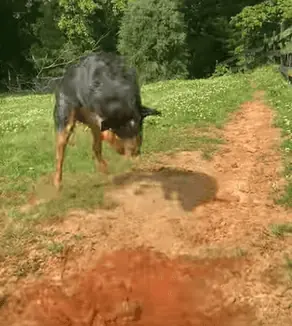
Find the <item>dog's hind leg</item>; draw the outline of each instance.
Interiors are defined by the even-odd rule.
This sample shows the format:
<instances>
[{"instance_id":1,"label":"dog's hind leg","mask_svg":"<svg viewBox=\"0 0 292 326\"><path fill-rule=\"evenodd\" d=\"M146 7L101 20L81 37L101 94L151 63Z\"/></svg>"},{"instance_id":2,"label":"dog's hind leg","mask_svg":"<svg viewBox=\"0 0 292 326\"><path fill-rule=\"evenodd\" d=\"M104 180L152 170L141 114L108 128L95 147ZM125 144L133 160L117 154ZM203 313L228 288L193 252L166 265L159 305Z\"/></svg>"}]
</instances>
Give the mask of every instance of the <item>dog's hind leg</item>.
<instances>
[{"instance_id":1,"label":"dog's hind leg","mask_svg":"<svg viewBox=\"0 0 292 326\"><path fill-rule=\"evenodd\" d=\"M58 120L56 123L57 130L56 139L56 169L54 179L54 186L59 190L61 185L62 179L62 172L65 152L70 136L72 133L74 129L76 122L76 116L75 118L76 113L75 110L71 110L63 121ZM57 109L55 107L55 122L56 120L56 111Z\"/></svg>"},{"instance_id":2,"label":"dog's hind leg","mask_svg":"<svg viewBox=\"0 0 292 326\"><path fill-rule=\"evenodd\" d=\"M108 172L107 165L106 161L103 159L102 154L102 146L101 131L99 126L95 124L90 124L89 126L91 130L93 138L93 142L92 149L94 154L94 158L95 162L96 170L100 170L101 172L106 173Z\"/></svg>"}]
</instances>

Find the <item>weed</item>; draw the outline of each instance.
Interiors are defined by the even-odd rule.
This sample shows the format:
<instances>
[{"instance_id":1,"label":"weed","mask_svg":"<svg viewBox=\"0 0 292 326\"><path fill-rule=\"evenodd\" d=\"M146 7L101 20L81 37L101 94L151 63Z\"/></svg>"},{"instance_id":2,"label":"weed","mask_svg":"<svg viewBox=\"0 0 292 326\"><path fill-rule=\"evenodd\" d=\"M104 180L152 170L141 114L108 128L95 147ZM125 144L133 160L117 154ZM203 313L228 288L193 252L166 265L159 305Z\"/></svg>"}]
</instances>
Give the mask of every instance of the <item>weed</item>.
<instances>
[{"instance_id":1,"label":"weed","mask_svg":"<svg viewBox=\"0 0 292 326\"><path fill-rule=\"evenodd\" d=\"M14 275L18 277L24 277L28 275L29 274L33 274L37 272L40 268L41 264L41 262L36 256L34 259L25 261L18 264L18 265L14 272Z\"/></svg>"},{"instance_id":2,"label":"weed","mask_svg":"<svg viewBox=\"0 0 292 326\"><path fill-rule=\"evenodd\" d=\"M238 247L236 247L235 250L235 256L238 257L243 257L247 255L247 251L245 249Z\"/></svg>"},{"instance_id":3,"label":"weed","mask_svg":"<svg viewBox=\"0 0 292 326\"><path fill-rule=\"evenodd\" d=\"M62 243L53 241L52 243L48 244L48 247L47 248L51 254L56 255L62 253L65 247L66 246Z\"/></svg>"},{"instance_id":4,"label":"weed","mask_svg":"<svg viewBox=\"0 0 292 326\"><path fill-rule=\"evenodd\" d=\"M83 238L84 240L84 235L82 234L74 234L73 237L74 240L81 241Z\"/></svg>"},{"instance_id":5,"label":"weed","mask_svg":"<svg viewBox=\"0 0 292 326\"><path fill-rule=\"evenodd\" d=\"M286 224L275 224L271 225L270 229L272 234L275 236L279 237L283 237L286 234L292 233L292 223L288 223Z\"/></svg>"},{"instance_id":6,"label":"weed","mask_svg":"<svg viewBox=\"0 0 292 326\"><path fill-rule=\"evenodd\" d=\"M292 259L288 256L290 255L285 254L284 258L285 260L285 267L288 273L289 279L292 280Z\"/></svg>"},{"instance_id":7,"label":"weed","mask_svg":"<svg viewBox=\"0 0 292 326\"><path fill-rule=\"evenodd\" d=\"M4 260L8 256L15 256L22 257L25 253L25 248L24 244L28 245L32 245L38 241L38 234L34 227L30 223L20 222L15 221L10 223L3 228L0 233L0 255Z\"/></svg>"}]
</instances>

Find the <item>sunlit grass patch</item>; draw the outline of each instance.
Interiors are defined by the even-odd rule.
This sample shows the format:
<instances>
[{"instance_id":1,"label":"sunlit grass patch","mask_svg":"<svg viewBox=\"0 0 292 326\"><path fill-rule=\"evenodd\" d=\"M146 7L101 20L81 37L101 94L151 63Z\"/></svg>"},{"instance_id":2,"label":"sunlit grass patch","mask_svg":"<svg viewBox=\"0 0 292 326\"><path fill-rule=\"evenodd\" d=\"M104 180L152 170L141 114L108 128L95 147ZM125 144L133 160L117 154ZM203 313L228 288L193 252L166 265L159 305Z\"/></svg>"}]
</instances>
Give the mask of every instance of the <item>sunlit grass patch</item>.
<instances>
[{"instance_id":1,"label":"sunlit grass patch","mask_svg":"<svg viewBox=\"0 0 292 326\"><path fill-rule=\"evenodd\" d=\"M169 152L183 150L202 150L204 158L211 158L221 140L219 138L207 135L193 134L190 130L206 126L221 127L226 121L230 113L251 96L251 90L248 79L243 75L235 75L206 80L180 81L168 81L147 85L142 88L142 99L145 104L158 109L163 113L163 117L150 117L146 119L144 133L143 155L151 155L158 152ZM45 186L49 184L54 168L54 141L53 114L54 99L52 95L25 95L21 96L2 96L0 109L2 118L0 122L0 170L1 180L0 205L5 209L11 209L25 205L29 195L35 191L41 180L45 180ZM29 212L31 219L62 214L72 208L83 208L103 205L103 176L94 170L91 147L91 134L79 128L76 133L76 143L74 147L68 145L64 166L64 189L59 198L46 201ZM115 175L124 172L132 168L130 162L121 157L105 144L104 149L106 159L110 164L110 172Z\"/></svg>"}]
</instances>

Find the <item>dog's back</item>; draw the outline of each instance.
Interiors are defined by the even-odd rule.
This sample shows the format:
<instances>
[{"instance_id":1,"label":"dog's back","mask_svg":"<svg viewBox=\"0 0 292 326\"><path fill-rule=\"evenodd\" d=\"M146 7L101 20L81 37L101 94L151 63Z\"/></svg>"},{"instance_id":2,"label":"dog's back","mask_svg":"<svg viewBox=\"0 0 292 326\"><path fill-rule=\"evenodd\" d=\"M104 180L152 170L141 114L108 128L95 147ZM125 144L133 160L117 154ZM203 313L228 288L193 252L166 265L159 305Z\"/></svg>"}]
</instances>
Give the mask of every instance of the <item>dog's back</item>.
<instances>
[{"instance_id":1,"label":"dog's back","mask_svg":"<svg viewBox=\"0 0 292 326\"><path fill-rule=\"evenodd\" d=\"M134 69L128 69L123 58L110 53L101 53L97 54L93 53L85 57L81 58L79 63L71 66L67 69L61 81L56 94L56 99L60 101L60 95L69 107L76 109L81 107L90 110L105 120L111 121L111 125L116 121L116 125L121 125L125 121L129 120L135 116L139 110L141 105L140 90L136 78L136 73Z\"/></svg>"}]
</instances>

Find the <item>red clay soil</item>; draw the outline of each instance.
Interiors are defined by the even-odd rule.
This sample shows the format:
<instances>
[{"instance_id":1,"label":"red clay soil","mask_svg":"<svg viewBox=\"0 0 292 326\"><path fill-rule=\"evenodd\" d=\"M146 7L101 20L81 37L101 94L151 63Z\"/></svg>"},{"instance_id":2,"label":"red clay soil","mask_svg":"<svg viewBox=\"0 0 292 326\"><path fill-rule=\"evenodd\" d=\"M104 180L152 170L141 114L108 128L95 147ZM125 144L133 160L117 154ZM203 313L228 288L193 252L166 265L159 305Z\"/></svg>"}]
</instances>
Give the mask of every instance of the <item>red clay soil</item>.
<instances>
[{"instance_id":1,"label":"red clay soil","mask_svg":"<svg viewBox=\"0 0 292 326\"><path fill-rule=\"evenodd\" d=\"M180 259L171 260L165 256L149 250L140 249L129 251L122 250L103 256L90 271L80 272L70 277L60 286L47 281L27 288L10 301L1 311L1 317L5 316L0 325L79 326L130 325L149 326L181 326L242 325L251 326L256 319L250 308L236 305L231 298L225 298L220 290L220 284L224 284L224 274L227 269L236 276L240 272L241 262L230 259L219 259L211 261L196 261L190 262ZM215 279L217 286L213 286Z\"/></svg>"},{"instance_id":2,"label":"red clay soil","mask_svg":"<svg viewBox=\"0 0 292 326\"><path fill-rule=\"evenodd\" d=\"M178 326L287 326L292 325L291 314L292 293L283 255L290 252L292 238L279 239L273 236L269 230L270 224L291 222L291 213L274 204L271 195L272 190L280 190L284 182L278 174L281 170L280 131L272 127L274 114L262 101L263 94L257 93L252 101L244 104L234 115L222 132L226 142L211 161L204 161L199 152L184 152L161 156L155 166L147 166L145 170L114 179L115 187L106 195L120 204L113 210L97 210L93 213L73 212L62 222L49 227L47 231L58 231L53 241L74 245L75 250L66 264L65 274L63 273L64 261L55 257L50 259L43 271L47 277L42 282L24 286L19 283L9 282L5 274L8 269L0 265L0 291L4 279L6 283L5 293L12 293L0 310L0 326L105 326L109 325ZM81 234L84 239L76 244L73 236ZM33 259L34 250L28 255L27 260ZM96 262L103 252L113 252L103 256ZM140 248L131 251L124 248ZM141 248L152 248L155 252Z\"/></svg>"}]
</instances>

